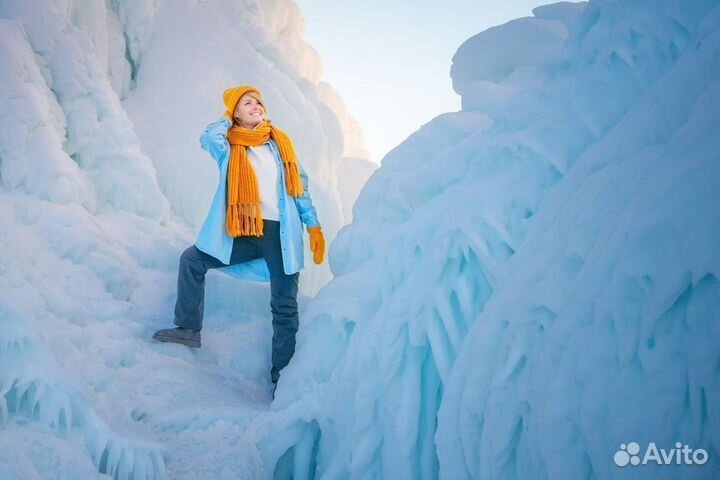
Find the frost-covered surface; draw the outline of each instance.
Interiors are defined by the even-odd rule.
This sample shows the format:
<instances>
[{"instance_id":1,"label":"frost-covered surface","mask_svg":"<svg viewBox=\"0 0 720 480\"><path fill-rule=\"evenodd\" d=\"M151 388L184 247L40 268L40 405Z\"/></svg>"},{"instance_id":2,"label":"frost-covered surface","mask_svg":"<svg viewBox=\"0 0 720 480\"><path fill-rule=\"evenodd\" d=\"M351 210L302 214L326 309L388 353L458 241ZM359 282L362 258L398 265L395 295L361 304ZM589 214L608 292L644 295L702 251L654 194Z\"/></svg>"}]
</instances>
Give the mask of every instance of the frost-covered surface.
<instances>
[{"instance_id":1,"label":"frost-covered surface","mask_svg":"<svg viewBox=\"0 0 720 480\"><path fill-rule=\"evenodd\" d=\"M136 32L132 37L137 53L131 56L138 69L136 78L137 86L123 103L136 128L144 149L153 159L159 182L175 210L195 227L199 227L210 205L212 191L217 183L216 169L206 161L207 154L197 149L198 135L209 121L217 119L224 110L220 95L229 85L250 84L261 88L267 103L269 116L293 138L299 158L310 175L313 194L328 241L332 241L341 226L350 220L343 215L355 201L360 186L365 183L367 176L353 177L340 167L344 162L364 164L367 153L363 147L362 133L331 86L321 81L322 66L316 52L301 40L304 27L302 16L296 6L289 0L262 2L256 0L200 2L185 0L118 7L129 31ZM302 280L302 288L307 293L313 293L330 278L328 265L307 271ZM340 190L338 182L349 182L356 188Z\"/></svg>"},{"instance_id":2,"label":"frost-covered surface","mask_svg":"<svg viewBox=\"0 0 720 480\"><path fill-rule=\"evenodd\" d=\"M296 150L311 178L311 188L329 241L348 220L359 189L367 179L367 155L360 130L331 86L320 80L322 67L315 51L302 41L304 23L298 8L288 0L270 2L221 0L213 2L138 0L127 2L106 2L98 0L39 1L35 2L6 1L0 4L4 60L13 67L2 70L5 95L2 101L3 146L12 168L4 173L12 188L26 184L54 202L83 203L91 212L104 208L120 208L160 220L170 210L198 229L206 215L217 180L217 167L199 147L198 137L207 124L219 118L225 108L220 98L224 89L237 84L254 84L264 92L271 118L295 140ZM300 287L311 295L331 277L327 264L307 271ZM33 156L49 157L49 171L30 171Z\"/></svg>"},{"instance_id":3,"label":"frost-covered surface","mask_svg":"<svg viewBox=\"0 0 720 480\"><path fill-rule=\"evenodd\" d=\"M586 4L556 4L467 40L455 56L451 73L464 110L436 117L388 155L363 190L353 212L353 223L341 232L328 254L335 278L310 302L302 296L298 352L281 378L275 402L269 407L268 369L270 335L267 286L239 283L214 271L208 276L203 350L147 342L152 330L170 323L178 255L189 244L197 214L183 198L191 176L211 191L211 168L195 170L182 142L214 112L215 93L239 67L216 60L229 54L226 43L216 53L196 49L214 35L236 35L242 51L253 44L258 75L273 70L289 101L276 103L279 90L266 90L271 110L322 148L309 167L320 180L319 201L333 199L332 151L351 159L362 154L362 144L324 140L320 131L353 132L336 96L320 85L315 96L302 94L320 75L312 51L293 43L302 30L289 3L180 2L170 11L163 2L123 2L119 11L80 2L46 4L47 15L70 19L80 30L42 20L0 20L2 81L0 151L0 344L0 478L95 478L98 468L120 478L227 479L288 478L487 478L528 479L720 478L719 372L720 238L719 190L720 10L716 1L597 1ZM676 440L710 452L704 466L615 467L611 459L620 444L633 441L672 449ZM187 99L188 80L168 73L187 69L187 57L174 57L173 44L207 60L200 102ZM300 121L288 105L316 105L317 98L338 109L338 120L329 123L330 107ZM170 27L193 12L209 30L189 22L180 38ZM105 14L117 30L106 34L90 20ZM235 17L249 21L237 32L227 33ZM127 65L117 58L123 37ZM8 16L10 3L0 3L0 16ZM24 18L18 1L13 18ZM347 169L370 172L362 163ZM69 57L75 69L62 71Z\"/></svg>"},{"instance_id":4,"label":"frost-covered surface","mask_svg":"<svg viewBox=\"0 0 720 480\"><path fill-rule=\"evenodd\" d=\"M193 351L149 341L154 329L171 327L179 256L192 243L216 185L217 167L197 143L204 126L222 115L221 91L236 83L255 83L265 91L273 119L292 135L312 180L311 187L327 237L332 238L343 222L342 212L353 203L358 186L341 195L337 183L346 181L340 163L365 171L361 132L329 85L320 82L321 65L314 51L302 42L302 18L292 2L201 2L72 0L24 2L0 1L0 285L0 475L1 479L68 478L133 478L256 478L265 472L252 440L237 439L251 417L267 411L269 401L270 335L269 285L244 283L215 271L208 278L203 351ZM329 269L314 268L308 259L301 287L310 294L329 278ZM301 310L308 299L301 295Z\"/></svg>"},{"instance_id":5,"label":"frost-covered surface","mask_svg":"<svg viewBox=\"0 0 720 480\"><path fill-rule=\"evenodd\" d=\"M557 4L536 9L532 18L520 19L471 37L456 53L452 70L454 85L463 98L463 111L437 117L389 154L360 195L352 224L341 232L330 253L335 279L308 305L295 359L279 389L273 418L257 417L252 432L267 431L262 458L281 476L292 470L295 478L500 478L515 479L640 478L715 478L720 476L720 384L720 284L720 213L720 139L720 9L715 1L616 2L599 0L584 4ZM671 450L678 441L709 452L707 465L615 467L613 453L630 440Z\"/></svg>"},{"instance_id":6,"label":"frost-covered surface","mask_svg":"<svg viewBox=\"0 0 720 480\"><path fill-rule=\"evenodd\" d=\"M137 86L123 103L138 133L144 150L153 160L159 183L175 211L195 227L200 226L209 208L217 178L217 168L207 161L207 154L197 148L199 133L225 111L220 97L226 87L238 84L254 85L261 89L267 104L269 117L293 138L297 153L311 179L311 189L327 239L331 241L346 220L343 213L351 208L368 175L353 177L340 163L358 163L362 166L367 155L362 143L362 133L331 86L320 81L322 67L317 53L301 40L304 27L300 10L290 1L236 1L228 0L201 2L185 0L159 2L152 14L138 15L139 6L125 6L128 28L137 32L137 55L131 56L139 66L136 78ZM325 264L308 270L302 278L304 292L312 294L330 278L329 267ZM350 182L355 188L340 190L339 182ZM305 264L312 263L309 252Z\"/></svg>"}]
</instances>

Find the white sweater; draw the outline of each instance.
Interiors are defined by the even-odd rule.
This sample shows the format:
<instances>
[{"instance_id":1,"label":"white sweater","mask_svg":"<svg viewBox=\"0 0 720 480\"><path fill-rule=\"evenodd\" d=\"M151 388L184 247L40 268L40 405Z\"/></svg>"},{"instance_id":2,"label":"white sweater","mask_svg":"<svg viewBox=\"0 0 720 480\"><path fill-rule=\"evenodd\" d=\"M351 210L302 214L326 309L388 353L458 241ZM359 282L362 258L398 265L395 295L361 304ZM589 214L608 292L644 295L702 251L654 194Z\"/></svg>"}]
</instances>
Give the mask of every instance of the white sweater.
<instances>
[{"instance_id":1,"label":"white sweater","mask_svg":"<svg viewBox=\"0 0 720 480\"><path fill-rule=\"evenodd\" d=\"M278 194L278 170L271 149L267 143L257 147L247 147L248 158L255 172L257 178L261 202L261 207L263 219L274 220L279 221Z\"/></svg>"}]
</instances>

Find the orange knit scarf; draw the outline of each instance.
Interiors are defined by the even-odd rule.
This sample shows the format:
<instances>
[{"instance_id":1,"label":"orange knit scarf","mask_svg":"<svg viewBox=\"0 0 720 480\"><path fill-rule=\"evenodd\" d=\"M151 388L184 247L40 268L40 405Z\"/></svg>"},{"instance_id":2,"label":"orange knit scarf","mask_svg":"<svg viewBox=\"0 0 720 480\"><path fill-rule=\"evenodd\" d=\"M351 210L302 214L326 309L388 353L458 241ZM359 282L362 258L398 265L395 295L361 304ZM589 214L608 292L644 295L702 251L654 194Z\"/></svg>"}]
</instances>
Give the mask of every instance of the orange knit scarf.
<instances>
[{"instance_id":1,"label":"orange knit scarf","mask_svg":"<svg viewBox=\"0 0 720 480\"><path fill-rule=\"evenodd\" d=\"M260 194L256 175L247 155L247 147L262 145L271 137L277 145L284 165L286 187L288 194L294 197L301 196L304 191L292 142L288 135L272 125L270 121L265 121L255 129L251 130L235 126L231 127L227 133L227 138L230 145L230 156L228 174L226 227L227 232L231 237L246 236L263 236L263 221L260 203Z\"/></svg>"}]
</instances>

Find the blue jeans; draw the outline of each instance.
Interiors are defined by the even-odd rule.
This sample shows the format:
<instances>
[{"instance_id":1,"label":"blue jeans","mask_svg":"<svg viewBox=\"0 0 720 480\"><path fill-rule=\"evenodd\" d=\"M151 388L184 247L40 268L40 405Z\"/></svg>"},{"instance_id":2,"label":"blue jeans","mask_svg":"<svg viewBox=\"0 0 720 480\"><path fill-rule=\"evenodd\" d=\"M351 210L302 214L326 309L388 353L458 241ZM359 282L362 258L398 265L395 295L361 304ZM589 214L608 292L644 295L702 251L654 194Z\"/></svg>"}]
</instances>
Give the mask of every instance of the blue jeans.
<instances>
[{"instance_id":1,"label":"blue jeans","mask_svg":"<svg viewBox=\"0 0 720 480\"><path fill-rule=\"evenodd\" d=\"M278 221L263 219L263 235L259 237L235 237L229 265L245 262L262 257L266 260L271 278L271 305L273 331L271 380L276 383L279 378L279 373L289 362L295 352L295 339L299 323L297 298L299 273L288 275L284 273ZM214 257L203 252L193 245L183 252L180 258L177 288L177 301L175 307L175 325L194 330L202 330L204 306L205 275L209 269L227 266Z\"/></svg>"}]
</instances>

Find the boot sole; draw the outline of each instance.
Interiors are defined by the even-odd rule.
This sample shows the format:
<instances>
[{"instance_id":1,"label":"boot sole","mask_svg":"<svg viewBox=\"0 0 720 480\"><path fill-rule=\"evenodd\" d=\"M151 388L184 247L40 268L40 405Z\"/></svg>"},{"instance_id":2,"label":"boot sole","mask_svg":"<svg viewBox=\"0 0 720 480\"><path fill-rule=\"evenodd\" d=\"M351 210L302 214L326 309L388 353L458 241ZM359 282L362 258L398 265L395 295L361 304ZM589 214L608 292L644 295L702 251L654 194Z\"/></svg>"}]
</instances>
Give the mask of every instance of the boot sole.
<instances>
[{"instance_id":1,"label":"boot sole","mask_svg":"<svg viewBox=\"0 0 720 480\"><path fill-rule=\"evenodd\" d=\"M201 348L201 342L190 340L180 339L176 337L172 337L159 335L155 334L152 339L165 343L175 343L184 345L190 347L197 348Z\"/></svg>"}]
</instances>

